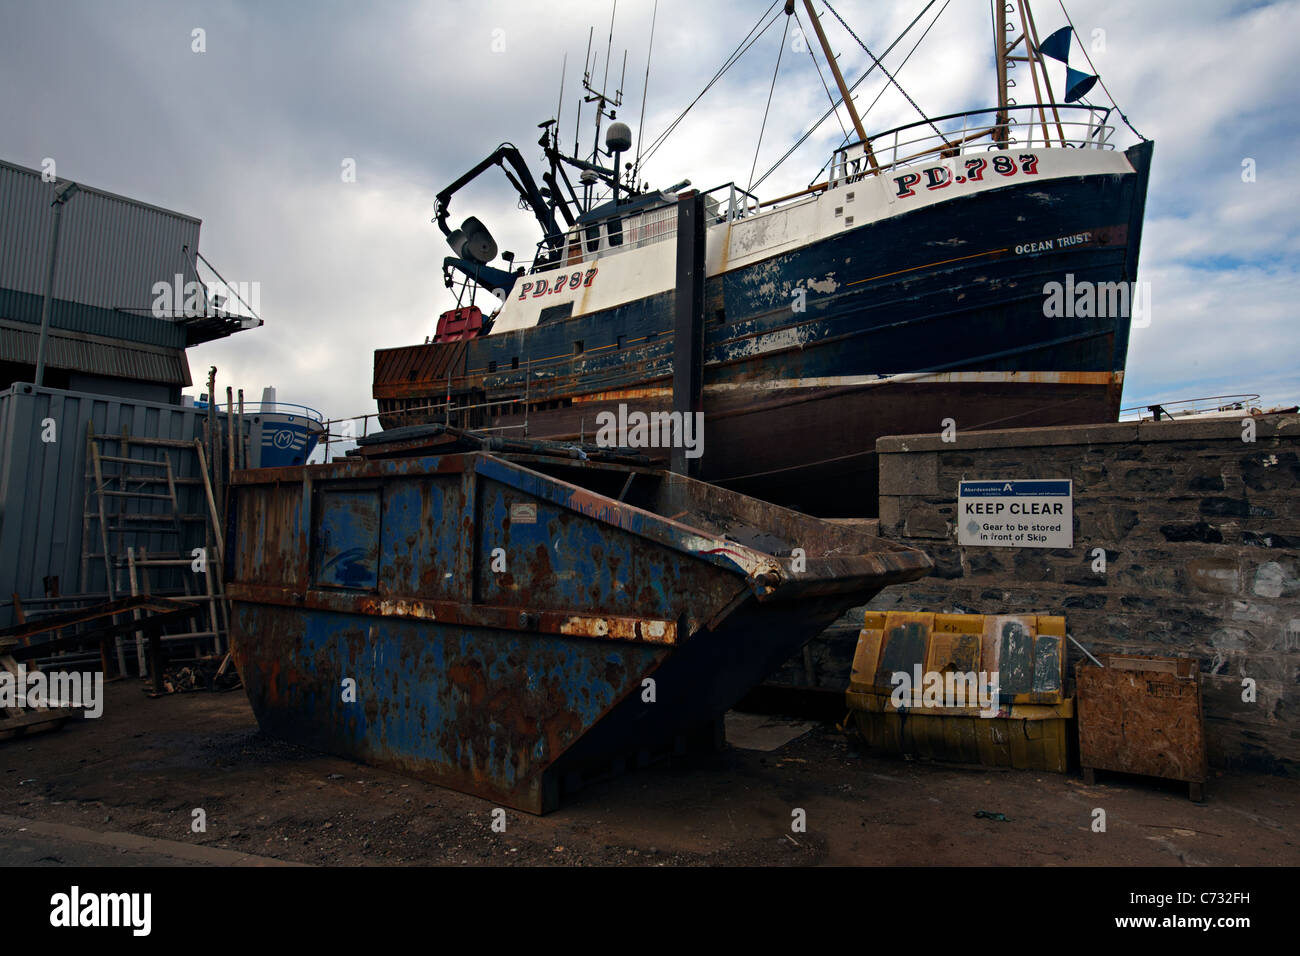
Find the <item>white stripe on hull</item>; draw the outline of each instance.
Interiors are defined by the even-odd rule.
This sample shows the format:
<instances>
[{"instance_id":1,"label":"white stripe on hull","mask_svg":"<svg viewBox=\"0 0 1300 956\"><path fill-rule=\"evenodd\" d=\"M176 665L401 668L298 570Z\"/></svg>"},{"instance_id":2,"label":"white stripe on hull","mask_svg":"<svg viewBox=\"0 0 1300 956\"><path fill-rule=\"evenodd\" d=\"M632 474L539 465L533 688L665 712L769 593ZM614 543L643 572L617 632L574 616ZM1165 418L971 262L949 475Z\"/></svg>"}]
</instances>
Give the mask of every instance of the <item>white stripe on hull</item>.
<instances>
[{"instance_id":1,"label":"white stripe on hull","mask_svg":"<svg viewBox=\"0 0 1300 956\"><path fill-rule=\"evenodd\" d=\"M704 385L704 394L713 394L750 391L757 392L800 388L872 387L890 384L952 384L975 383L1014 384L1070 384L1103 386L1123 384L1124 372L971 371L933 372L772 379L761 382L726 383ZM671 397L672 387L634 388L626 390L630 397L643 398ZM608 390L596 396L575 396L573 402L606 401L620 397L620 390Z\"/></svg>"}]
</instances>

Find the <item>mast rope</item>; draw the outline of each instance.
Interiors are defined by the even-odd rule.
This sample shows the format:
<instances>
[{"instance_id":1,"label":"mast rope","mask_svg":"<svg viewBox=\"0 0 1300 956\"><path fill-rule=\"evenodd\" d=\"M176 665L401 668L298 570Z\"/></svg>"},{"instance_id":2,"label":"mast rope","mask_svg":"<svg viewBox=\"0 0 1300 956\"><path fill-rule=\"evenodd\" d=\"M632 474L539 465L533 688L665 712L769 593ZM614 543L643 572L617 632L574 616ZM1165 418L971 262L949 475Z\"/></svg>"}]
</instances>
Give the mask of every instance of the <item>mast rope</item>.
<instances>
[{"instance_id":1,"label":"mast rope","mask_svg":"<svg viewBox=\"0 0 1300 956\"><path fill-rule=\"evenodd\" d=\"M836 108L838 104L830 90L815 54L810 43L805 42L805 46L816 69L839 125L846 141L850 138L848 132ZM801 35L806 38L807 34L804 31L796 9L794 13Z\"/></svg>"},{"instance_id":2,"label":"mast rope","mask_svg":"<svg viewBox=\"0 0 1300 956\"><path fill-rule=\"evenodd\" d=\"M753 179L764 133L776 81L788 34L790 19L787 16L782 36L778 50L778 54L765 109L749 177L750 188L745 191L750 192L753 184Z\"/></svg>"},{"instance_id":3,"label":"mast rope","mask_svg":"<svg viewBox=\"0 0 1300 956\"><path fill-rule=\"evenodd\" d=\"M684 119L693 107L766 31L776 21L774 16L760 31L760 27L768 16L783 0L774 0L770 7L762 14L746 36L701 91L682 112L647 148L642 163L646 163L668 137Z\"/></svg>"},{"instance_id":4,"label":"mast rope","mask_svg":"<svg viewBox=\"0 0 1300 956\"><path fill-rule=\"evenodd\" d=\"M930 120L927 114L922 110L888 70L883 65L837 12L828 0L823 0L824 4L851 36L867 54L899 91L913 108L925 119L940 138L945 139L944 135Z\"/></svg>"},{"instance_id":5,"label":"mast rope","mask_svg":"<svg viewBox=\"0 0 1300 956\"><path fill-rule=\"evenodd\" d=\"M641 154L642 132L644 128L646 103L648 95L648 85L653 48L653 41L657 19L657 0L654 1L645 75L643 86L643 99L637 131L637 152L633 170L633 186L638 180L642 161Z\"/></svg>"},{"instance_id":6,"label":"mast rope","mask_svg":"<svg viewBox=\"0 0 1300 956\"><path fill-rule=\"evenodd\" d=\"M1147 138L1140 133L1133 125L1110 93L1098 70L1092 62L1082 38L1075 27L1064 5L1063 0L1058 0L1061 10L1078 42L1079 47L1083 52L1093 74L1097 76L1099 83L1127 127L1145 142Z\"/></svg>"},{"instance_id":7,"label":"mast rope","mask_svg":"<svg viewBox=\"0 0 1300 956\"><path fill-rule=\"evenodd\" d=\"M836 112L836 107L832 106L817 122L813 124L768 171L753 184L756 189L799 148L820 126L829 117ZM929 10L937 0L930 0L924 8L890 45L882 56L887 56L903 38ZM875 69L874 64L849 87L850 92L856 89Z\"/></svg>"},{"instance_id":8,"label":"mast rope","mask_svg":"<svg viewBox=\"0 0 1300 956\"><path fill-rule=\"evenodd\" d=\"M945 0L944 4L895 70L895 75L899 74L931 30L943 15L951 0ZM879 101L889 86L881 87L881 89L868 107L862 112L861 117L867 116ZM834 150L832 154L809 182L809 186L813 186L817 179L827 168L833 158ZM837 149L841 148L851 140L846 130L844 136Z\"/></svg>"}]
</instances>

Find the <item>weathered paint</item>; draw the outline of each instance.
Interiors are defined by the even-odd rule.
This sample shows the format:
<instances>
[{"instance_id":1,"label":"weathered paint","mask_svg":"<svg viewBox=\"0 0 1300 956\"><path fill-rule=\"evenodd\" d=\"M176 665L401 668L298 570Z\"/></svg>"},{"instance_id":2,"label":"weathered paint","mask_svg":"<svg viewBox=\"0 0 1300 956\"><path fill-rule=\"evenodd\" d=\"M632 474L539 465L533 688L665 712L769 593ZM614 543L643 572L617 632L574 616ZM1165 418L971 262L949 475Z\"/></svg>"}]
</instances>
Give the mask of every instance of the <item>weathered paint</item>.
<instances>
[{"instance_id":1,"label":"weathered paint","mask_svg":"<svg viewBox=\"0 0 1300 956\"><path fill-rule=\"evenodd\" d=\"M1075 699L1067 696L1062 642L1065 638L1064 617L1041 615L981 615L904 612L868 612L856 648L846 702L867 745L874 749L997 766L1065 772L1069 764L1069 739ZM911 697L898 704L894 674L903 672L914 682L915 668L948 681L950 673L984 681L984 675L997 675L998 701L988 710L972 699L928 701L922 688L913 684ZM967 682L963 695L973 690Z\"/></svg>"},{"instance_id":2,"label":"weathered paint","mask_svg":"<svg viewBox=\"0 0 1300 956\"><path fill-rule=\"evenodd\" d=\"M355 460L310 467L239 472L234 482L227 570L235 656L260 724L269 733L415 775L534 813L555 807L563 781L616 765L624 757L664 752L712 727L727 708L848 607L864 601L886 584L923 576L931 562L916 551L656 470L544 457L461 453L419 458ZM790 571L788 557L796 545L807 552L806 571ZM653 702L643 697L644 680L657 681ZM345 699L345 679L355 680L355 700Z\"/></svg>"},{"instance_id":3,"label":"weathered paint","mask_svg":"<svg viewBox=\"0 0 1300 956\"><path fill-rule=\"evenodd\" d=\"M1050 320L1043 315L1043 284L1072 274L1077 282L1134 282L1150 147L1106 160L1116 164L1053 180L1050 192L1037 183L1001 186L945 203L924 203L824 233L813 231L805 244L778 243L713 269L724 226L710 230L710 273L705 292L704 386L707 438L701 478L819 515L862 515L874 512L876 437L929 430L960 408L960 428L1069 424L1113 420L1118 411L1131 320L1127 314ZM475 339L454 356L442 345L376 351L374 391L385 427L437 417L404 409L444 401L448 383L458 405L492 403L457 424L516 429L527 419L530 435L562 439L595 432L597 414L625 402L647 412L665 410L673 362L673 288L610 282L621 297L565 319L511 328ZM1025 252L1027 238L1086 235L1086 241ZM608 257L610 262L671 252L667 244ZM766 229L761 219L730 228L732 245L738 231ZM437 366L441 374L423 379L417 369ZM660 268L671 277L671 257Z\"/></svg>"},{"instance_id":4,"label":"weathered paint","mask_svg":"<svg viewBox=\"0 0 1300 956\"><path fill-rule=\"evenodd\" d=\"M1084 664L1077 667L1080 763L1087 770L1101 769L1142 774L1202 784L1207 780L1208 771L1199 660L1188 658L1128 655L1102 655L1100 667ZM1194 786L1191 796L1199 800L1202 791Z\"/></svg>"}]
</instances>

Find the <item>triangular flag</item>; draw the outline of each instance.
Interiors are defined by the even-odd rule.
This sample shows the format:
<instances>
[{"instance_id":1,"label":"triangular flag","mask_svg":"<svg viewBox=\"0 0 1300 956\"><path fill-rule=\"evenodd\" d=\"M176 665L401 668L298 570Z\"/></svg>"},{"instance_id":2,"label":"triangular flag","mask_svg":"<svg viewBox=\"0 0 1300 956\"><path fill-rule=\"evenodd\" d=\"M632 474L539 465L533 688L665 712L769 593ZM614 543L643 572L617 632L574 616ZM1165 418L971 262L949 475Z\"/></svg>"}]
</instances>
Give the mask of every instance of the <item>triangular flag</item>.
<instances>
[{"instance_id":1,"label":"triangular flag","mask_svg":"<svg viewBox=\"0 0 1300 956\"><path fill-rule=\"evenodd\" d=\"M1071 103L1079 99L1088 93L1098 80L1098 76L1085 73L1067 66L1067 78L1064 102Z\"/></svg>"},{"instance_id":2,"label":"triangular flag","mask_svg":"<svg viewBox=\"0 0 1300 956\"><path fill-rule=\"evenodd\" d=\"M1070 48L1072 31L1071 27L1067 26L1059 29L1049 36L1039 47L1040 55L1051 57L1062 62L1067 62Z\"/></svg>"}]
</instances>

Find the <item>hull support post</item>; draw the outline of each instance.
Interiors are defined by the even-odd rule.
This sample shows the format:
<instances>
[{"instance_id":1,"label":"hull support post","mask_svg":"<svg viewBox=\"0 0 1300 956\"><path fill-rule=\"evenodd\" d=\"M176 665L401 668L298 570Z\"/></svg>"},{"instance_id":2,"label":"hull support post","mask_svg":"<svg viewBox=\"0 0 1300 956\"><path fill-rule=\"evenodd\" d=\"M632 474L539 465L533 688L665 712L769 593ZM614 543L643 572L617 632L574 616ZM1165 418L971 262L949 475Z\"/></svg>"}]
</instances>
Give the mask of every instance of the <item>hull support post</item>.
<instances>
[{"instance_id":1,"label":"hull support post","mask_svg":"<svg viewBox=\"0 0 1300 956\"><path fill-rule=\"evenodd\" d=\"M702 411L703 325L705 278L705 209L703 196L696 191L681 195L678 204L674 359L673 366L673 411L680 414L681 429L679 440L687 428L687 416ZM683 441L677 440L671 450L670 465L672 472L693 477L698 475L701 458L687 458Z\"/></svg>"}]
</instances>

